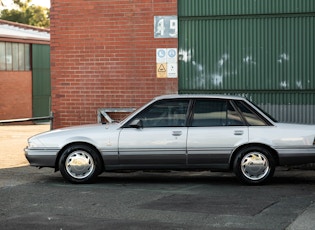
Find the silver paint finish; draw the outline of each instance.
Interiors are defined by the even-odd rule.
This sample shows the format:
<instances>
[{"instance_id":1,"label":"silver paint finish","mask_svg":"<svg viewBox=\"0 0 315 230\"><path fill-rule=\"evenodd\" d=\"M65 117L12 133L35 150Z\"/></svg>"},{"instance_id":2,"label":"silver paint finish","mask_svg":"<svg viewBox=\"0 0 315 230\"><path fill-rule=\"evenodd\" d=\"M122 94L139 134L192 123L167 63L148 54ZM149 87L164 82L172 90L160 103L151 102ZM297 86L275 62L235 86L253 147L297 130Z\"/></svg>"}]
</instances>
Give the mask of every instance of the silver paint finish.
<instances>
[{"instance_id":1,"label":"silver paint finish","mask_svg":"<svg viewBox=\"0 0 315 230\"><path fill-rule=\"evenodd\" d=\"M59 151L69 144L74 143L84 143L94 146L100 153L104 162L105 170L116 169L144 168L181 169L196 168L209 169L228 168L231 162L231 156L237 148L246 145L263 145L275 151L279 158L279 165L315 162L315 147L313 143L315 135L315 125L298 125L275 123L262 113L258 112L263 117L270 122L271 126L228 126L206 127L162 127L140 128L128 128L124 126L135 116L153 103L166 99L189 98L193 100L199 98L217 98L231 100L247 100L240 97L216 95L170 95L156 98L135 112L122 122L115 124L103 124L79 126L55 130L34 136L29 139L29 146L25 150L26 156L32 166L49 167L54 167ZM90 156L71 155L69 163L69 172L76 176L80 176L90 173L92 163L88 163ZM78 165L70 161L74 159L81 161ZM248 157L248 162L253 162L252 157ZM244 163L248 171L251 168ZM84 168L82 174L79 165Z\"/></svg>"},{"instance_id":2,"label":"silver paint finish","mask_svg":"<svg viewBox=\"0 0 315 230\"><path fill-rule=\"evenodd\" d=\"M24 149L25 153L25 156L30 163L31 166L50 167L55 167L55 163L57 154L59 150L57 149L44 149L46 148L38 149L34 149L26 148Z\"/></svg>"},{"instance_id":3,"label":"silver paint finish","mask_svg":"<svg viewBox=\"0 0 315 230\"><path fill-rule=\"evenodd\" d=\"M229 159L232 152L235 148L245 143L248 143L248 127L244 126L242 127L227 126L223 127L189 127L188 130L187 146L188 158L188 165L201 164L229 164Z\"/></svg>"},{"instance_id":4,"label":"silver paint finish","mask_svg":"<svg viewBox=\"0 0 315 230\"><path fill-rule=\"evenodd\" d=\"M124 128L121 132L119 138L119 163L128 165L137 164L139 165L144 164L158 165L163 164L178 164L184 166L186 163L186 149L187 131L187 127L157 127L155 128L146 128L140 129Z\"/></svg>"}]
</instances>

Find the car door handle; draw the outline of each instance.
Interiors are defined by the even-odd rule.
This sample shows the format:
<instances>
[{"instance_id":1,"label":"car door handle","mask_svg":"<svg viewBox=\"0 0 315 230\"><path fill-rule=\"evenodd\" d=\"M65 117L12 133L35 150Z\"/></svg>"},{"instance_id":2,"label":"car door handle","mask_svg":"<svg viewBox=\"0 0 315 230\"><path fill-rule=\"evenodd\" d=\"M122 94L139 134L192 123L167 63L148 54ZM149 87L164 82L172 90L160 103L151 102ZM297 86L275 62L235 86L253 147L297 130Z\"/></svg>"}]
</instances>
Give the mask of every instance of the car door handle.
<instances>
[{"instance_id":1,"label":"car door handle","mask_svg":"<svg viewBox=\"0 0 315 230\"><path fill-rule=\"evenodd\" d=\"M181 136L182 135L182 131L173 131L172 135L175 136Z\"/></svg>"},{"instance_id":2,"label":"car door handle","mask_svg":"<svg viewBox=\"0 0 315 230\"><path fill-rule=\"evenodd\" d=\"M244 131L242 130L235 130L234 133L234 135L243 135L244 133Z\"/></svg>"}]
</instances>

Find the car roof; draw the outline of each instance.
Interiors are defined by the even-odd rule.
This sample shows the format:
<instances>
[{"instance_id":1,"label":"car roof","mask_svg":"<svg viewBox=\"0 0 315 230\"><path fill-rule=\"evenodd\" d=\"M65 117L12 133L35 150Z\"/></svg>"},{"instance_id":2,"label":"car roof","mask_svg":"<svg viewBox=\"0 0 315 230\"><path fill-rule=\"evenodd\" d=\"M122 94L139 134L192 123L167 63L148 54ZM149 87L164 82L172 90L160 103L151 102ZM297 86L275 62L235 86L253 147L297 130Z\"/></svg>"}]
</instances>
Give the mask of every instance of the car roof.
<instances>
[{"instance_id":1,"label":"car roof","mask_svg":"<svg viewBox=\"0 0 315 230\"><path fill-rule=\"evenodd\" d=\"M155 100L168 99L183 99L188 98L186 99L197 98L208 98L223 99L240 100L244 100L245 98L243 97L231 95L215 94L172 94L168 95L164 95L158 96L154 98Z\"/></svg>"}]
</instances>

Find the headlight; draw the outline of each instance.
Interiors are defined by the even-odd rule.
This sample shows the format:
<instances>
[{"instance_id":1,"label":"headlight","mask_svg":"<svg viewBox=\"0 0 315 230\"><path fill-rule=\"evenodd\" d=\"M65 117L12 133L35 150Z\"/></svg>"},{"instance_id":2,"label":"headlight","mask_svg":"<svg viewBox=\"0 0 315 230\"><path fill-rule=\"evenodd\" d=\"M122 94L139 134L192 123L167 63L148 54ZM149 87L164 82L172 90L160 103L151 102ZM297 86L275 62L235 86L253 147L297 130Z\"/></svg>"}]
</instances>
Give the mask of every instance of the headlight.
<instances>
[{"instance_id":1,"label":"headlight","mask_svg":"<svg viewBox=\"0 0 315 230\"><path fill-rule=\"evenodd\" d=\"M28 141L28 147L31 148L36 148L44 146L42 144L38 139L34 138L30 138Z\"/></svg>"},{"instance_id":2,"label":"headlight","mask_svg":"<svg viewBox=\"0 0 315 230\"><path fill-rule=\"evenodd\" d=\"M29 142L28 145L29 148L34 148L38 147L37 143L33 142Z\"/></svg>"}]
</instances>

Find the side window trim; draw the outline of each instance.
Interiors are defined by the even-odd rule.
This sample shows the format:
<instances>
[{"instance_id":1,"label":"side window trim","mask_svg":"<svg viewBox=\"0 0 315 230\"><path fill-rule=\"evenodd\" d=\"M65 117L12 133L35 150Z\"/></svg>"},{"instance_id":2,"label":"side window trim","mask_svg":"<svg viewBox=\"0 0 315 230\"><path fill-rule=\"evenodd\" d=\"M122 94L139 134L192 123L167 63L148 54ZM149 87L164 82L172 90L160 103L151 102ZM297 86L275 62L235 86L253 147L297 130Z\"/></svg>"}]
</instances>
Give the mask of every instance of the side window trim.
<instances>
[{"instance_id":1,"label":"side window trim","mask_svg":"<svg viewBox=\"0 0 315 230\"><path fill-rule=\"evenodd\" d=\"M235 111L241 120L243 124L241 125L237 125L240 126L249 126L248 122L246 120L237 106L234 102L233 100L228 100L228 102L227 103L232 106L232 107ZM228 110L227 112L227 117L228 115Z\"/></svg>"},{"instance_id":2,"label":"side window trim","mask_svg":"<svg viewBox=\"0 0 315 230\"><path fill-rule=\"evenodd\" d=\"M187 117L186 124L187 127L192 127L193 115L194 113L193 112L195 105L197 99L191 99L189 104Z\"/></svg>"},{"instance_id":3,"label":"side window trim","mask_svg":"<svg viewBox=\"0 0 315 230\"><path fill-rule=\"evenodd\" d=\"M250 126L250 125L247 121L245 117L244 118L243 114L239 108L236 104L234 100L229 100L229 102L233 107L238 114L242 120L244 124L244 126Z\"/></svg>"}]
</instances>

